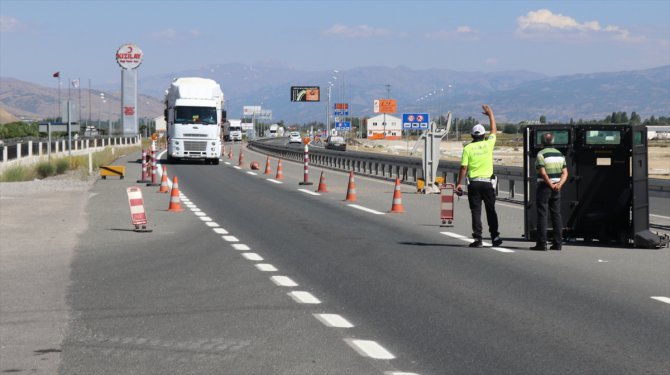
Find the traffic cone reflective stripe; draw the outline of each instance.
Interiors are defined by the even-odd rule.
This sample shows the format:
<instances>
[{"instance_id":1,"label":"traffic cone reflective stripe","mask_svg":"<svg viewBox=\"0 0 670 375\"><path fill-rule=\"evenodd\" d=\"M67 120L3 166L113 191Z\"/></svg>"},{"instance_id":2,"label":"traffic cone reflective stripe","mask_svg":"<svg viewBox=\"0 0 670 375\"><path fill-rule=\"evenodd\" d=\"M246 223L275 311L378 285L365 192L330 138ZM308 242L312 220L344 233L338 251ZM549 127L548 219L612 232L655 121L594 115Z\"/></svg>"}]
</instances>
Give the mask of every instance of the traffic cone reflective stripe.
<instances>
[{"instance_id":1,"label":"traffic cone reflective stripe","mask_svg":"<svg viewBox=\"0 0 670 375\"><path fill-rule=\"evenodd\" d=\"M396 178L395 187L393 196L393 200L391 210L390 212L397 213L402 213L404 212L404 208L402 202L400 186L399 178Z\"/></svg>"},{"instance_id":2,"label":"traffic cone reflective stripe","mask_svg":"<svg viewBox=\"0 0 670 375\"><path fill-rule=\"evenodd\" d=\"M266 162L266 166L264 174L266 175L270 175L271 173L270 159L268 155Z\"/></svg>"},{"instance_id":3,"label":"traffic cone reflective stripe","mask_svg":"<svg viewBox=\"0 0 670 375\"><path fill-rule=\"evenodd\" d=\"M328 192L327 187L325 183L325 178L322 170L318 187L317 192L326 193Z\"/></svg>"},{"instance_id":4,"label":"traffic cone reflective stripe","mask_svg":"<svg viewBox=\"0 0 670 375\"><path fill-rule=\"evenodd\" d=\"M179 194L178 179L176 175L173 178L173 188L172 186L170 201L168 211L173 212L178 212L182 211L181 203L180 201Z\"/></svg>"},{"instance_id":5,"label":"traffic cone reflective stripe","mask_svg":"<svg viewBox=\"0 0 670 375\"><path fill-rule=\"evenodd\" d=\"M158 193L167 193L169 192L168 179L167 174L167 170L166 166L163 166L163 171L162 175L160 189L159 187Z\"/></svg>"},{"instance_id":6,"label":"traffic cone reflective stripe","mask_svg":"<svg viewBox=\"0 0 670 375\"><path fill-rule=\"evenodd\" d=\"M349 181L348 185L347 194L345 200L348 201L356 201L356 192L353 171L350 171Z\"/></svg>"},{"instance_id":7,"label":"traffic cone reflective stripe","mask_svg":"<svg viewBox=\"0 0 670 375\"><path fill-rule=\"evenodd\" d=\"M283 173L282 162L280 158L278 161L276 177L274 178L277 180L281 180L285 177L283 177Z\"/></svg>"},{"instance_id":8,"label":"traffic cone reflective stripe","mask_svg":"<svg viewBox=\"0 0 670 375\"><path fill-rule=\"evenodd\" d=\"M233 157L233 153L232 146L231 146L228 153L228 159L232 159Z\"/></svg>"}]
</instances>

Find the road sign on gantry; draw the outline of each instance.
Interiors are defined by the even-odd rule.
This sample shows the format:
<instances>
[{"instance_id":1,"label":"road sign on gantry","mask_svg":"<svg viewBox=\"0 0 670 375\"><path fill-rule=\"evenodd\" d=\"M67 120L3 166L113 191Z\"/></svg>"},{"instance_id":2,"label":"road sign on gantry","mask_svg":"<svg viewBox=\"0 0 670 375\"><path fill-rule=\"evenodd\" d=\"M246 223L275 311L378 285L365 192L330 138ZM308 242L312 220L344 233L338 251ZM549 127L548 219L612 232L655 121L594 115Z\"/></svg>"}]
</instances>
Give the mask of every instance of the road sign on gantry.
<instances>
[{"instance_id":1,"label":"road sign on gantry","mask_svg":"<svg viewBox=\"0 0 670 375\"><path fill-rule=\"evenodd\" d=\"M402 126L403 130L425 130L429 129L429 125L430 123L429 118L429 114L425 113L403 113L402 118Z\"/></svg>"}]
</instances>

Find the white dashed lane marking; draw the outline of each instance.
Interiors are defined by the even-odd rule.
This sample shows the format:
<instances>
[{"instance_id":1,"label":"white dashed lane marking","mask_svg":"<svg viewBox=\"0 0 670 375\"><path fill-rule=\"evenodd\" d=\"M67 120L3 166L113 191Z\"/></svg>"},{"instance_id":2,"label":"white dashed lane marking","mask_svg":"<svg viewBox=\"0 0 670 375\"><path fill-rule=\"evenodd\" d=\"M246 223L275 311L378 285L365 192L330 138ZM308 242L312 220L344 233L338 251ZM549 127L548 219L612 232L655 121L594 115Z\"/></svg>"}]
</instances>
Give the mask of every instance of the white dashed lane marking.
<instances>
[{"instance_id":1,"label":"white dashed lane marking","mask_svg":"<svg viewBox=\"0 0 670 375\"><path fill-rule=\"evenodd\" d=\"M267 179L267 181L277 184L282 184L283 182L273 179Z\"/></svg>"},{"instance_id":2,"label":"white dashed lane marking","mask_svg":"<svg viewBox=\"0 0 670 375\"><path fill-rule=\"evenodd\" d=\"M230 233L226 230L222 228L214 228L213 231L218 234L227 234Z\"/></svg>"},{"instance_id":3,"label":"white dashed lane marking","mask_svg":"<svg viewBox=\"0 0 670 375\"><path fill-rule=\"evenodd\" d=\"M341 316L337 314L313 314L314 317L325 325L329 327L338 328L350 328L354 327L350 322Z\"/></svg>"},{"instance_id":4,"label":"white dashed lane marking","mask_svg":"<svg viewBox=\"0 0 670 375\"><path fill-rule=\"evenodd\" d=\"M276 285L286 287L294 287L299 285L293 281L293 280L286 276L273 276L270 278Z\"/></svg>"},{"instance_id":5,"label":"white dashed lane marking","mask_svg":"<svg viewBox=\"0 0 670 375\"><path fill-rule=\"evenodd\" d=\"M307 194L315 196L319 196L320 194L309 190L303 189L299 189L297 190Z\"/></svg>"},{"instance_id":6,"label":"white dashed lane marking","mask_svg":"<svg viewBox=\"0 0 670 375\"><path fill-rule=\"evenodd\" d=\"M206 222L205 224L210 227L218 227L219 225L218 223L214 222Z\"/></svg>"},{"instance_id":7,"label":"white dashed lane marking","mask_svg":"<svg viewBox=\"0 0 670 375\"><path fill-rule=\"evenodd\" d=\"M369 208L354 204L348 204L348 206L349 206L356 209L370 213L378 215L384 215L384 213Z\"/></svg>"},{"instance_id":8,"label":"white dashed lane marking","mask_svg":"<svg viewBox=\"0 0 670 375\"><path fill-rule=\"evenodd\" d=\"M376 342L375 341L354 339L345 339L344 341L349 345L356 351L361 355L375 359L383 359L388 360L393 359L396 357Z\"/></svg>"},{"instance_id":9,"label":"white dashed lane marking","mask_svg":"<svg viewBox=\"0 0 670 375\"><path fill-rule=\"evenodd\" d=\"M288 294L295 302L303 304L320 304L321 302L320 300L315 297L310 293L305 291L296 291L288 293Z\"/></svg>"},{"instance_id":10,"label":"white dashed lane marking","mask_svg":"<svg viewBox=\"0 0 670 375\"><path fill-rule=\"evenodd\" d=\"M236 250L243 251L247 251L251 249L245 244L232 244L232 247Z\"/></svg>"},{"instance_id":11,"label":"white dashed lane marking","mask_svg":"<svg viewBox=\"0 0 670 375\"><path fill-rule=\"evenodd\" d=\"M237 237L230 235L223 235L222 237L225 241L230 242L239 242L239 239Z\"/></svg>"},{"instance_id":12,"label":"white dashed lane marking","mask_svg":"<svg viewBox=\"0 0 670 375\"><path fill-rule=\"evenodd\" d=\"M269 264L256 264L255 267L259 270L263 272L274 272L279 271L273 265Z\"/></svg>"},{"instance_id":13,"label":"white dashed lane marking","mask_svg":"<svg viewBox=\"0 0 670 375\"><path fill-rule=\"evenodd\" d=\"M249 171L247 171L247 174L254 175L254 176L258 174L257 173Z\"/></svg>"},{"instance_id":14,"label":"white dashed lane marking","mask_svg":"<svg viewBox=\"0 0 670 375\"><path fill-rule=\"evenodd\" d=\"M455 238L461 240L465 242L470 242L474 241L474 240L462 235L456 233L448 232L439 232L442 234L449 237ZM486 247L499 252L508 253L513 253L516 251L500 247L492 247L492 244L488 242L484 241L481 243Z\"/></svg>"},{"instance_id":15,"label":"white dashed lane marking","mask_svg":"<svg viewBox=\"0 0 670 375\"><path fill-rule=\"evenodd\" d=\"M242 256L249 260L254 261L263 261L264 259L259 255L255 253L242 253Z\"/></svg>"},{"instance_id":16,"label":"white dashed lane marking","mask_svg":"<svg viewBox=\"0 0 670 375\"><path fill-rule=\"evenodd\" d=\"M199 210L195 211L194 210L194 214L197 216L207 216L207 214L203 212L202 212Z\"/></svg>"},{"instance_id":17,"label":"white dashed lane marking","mask_svg":"<svg viewBox=\"0 0 670 375\"><path fill-rule=\"evenodd\" d=\"M652 296L651 298L655 300L669 304L670 304L670 299L669 297L659 296Z\"/></svg>"},{"instance_id":18,"label":"white dashed lane marking","mask_svg":"<svg viewBox=\"0 0 670 375\"><path fill-rule=\"evenodd\" d=\"M207 216L201 216L200 219L205 222L212 221L212 218L211 218Z\"/></svg>"}]
</instances>

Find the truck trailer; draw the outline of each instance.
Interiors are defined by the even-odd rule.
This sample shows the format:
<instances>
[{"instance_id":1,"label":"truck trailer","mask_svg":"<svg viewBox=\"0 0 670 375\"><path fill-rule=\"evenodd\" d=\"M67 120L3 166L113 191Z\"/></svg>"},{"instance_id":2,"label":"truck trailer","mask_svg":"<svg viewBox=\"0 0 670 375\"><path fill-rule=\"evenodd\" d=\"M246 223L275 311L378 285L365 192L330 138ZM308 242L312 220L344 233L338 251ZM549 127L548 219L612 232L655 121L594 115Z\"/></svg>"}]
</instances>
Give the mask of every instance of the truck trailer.
<instances>
[{"instance_id":1,"label":"truck trailer","mask_svg":"<svg viewBox=\"0 0 670 375\"><path fill-rule=\"evenodd\" d=\"M219 159L221 152L221 137L222 125L226 120L226 113L224 109L224 95L219 84L214 80L196 77L174 78L165 97L165 111L167 142L168 147L167 154L168 161L188 159L200 159L212 164L219 164Z\"/></svg>"}]
</instances>

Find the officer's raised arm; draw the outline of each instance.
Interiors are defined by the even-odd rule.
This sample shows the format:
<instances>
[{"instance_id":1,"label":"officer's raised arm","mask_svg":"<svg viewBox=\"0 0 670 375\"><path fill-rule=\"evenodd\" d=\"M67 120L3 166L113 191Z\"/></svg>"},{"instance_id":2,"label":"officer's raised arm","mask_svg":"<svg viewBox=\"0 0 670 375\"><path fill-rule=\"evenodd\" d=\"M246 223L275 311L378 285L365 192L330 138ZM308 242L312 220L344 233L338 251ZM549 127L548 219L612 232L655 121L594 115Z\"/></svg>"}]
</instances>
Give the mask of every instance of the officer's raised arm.
<instances>
[{"instance_id":1,"label":"officer's raised arm","mask_svg":"<svg viewBox=\"0 0 670 375\"><path fill-rule=\"evenodd\" d=\"M483 103L482 107L483 111L483 114L487 115L489 118L491 129L490 134L496 135L497 131L496 123L494 115L492 110L490 106Z\"/></svg>"}]
</instances>

